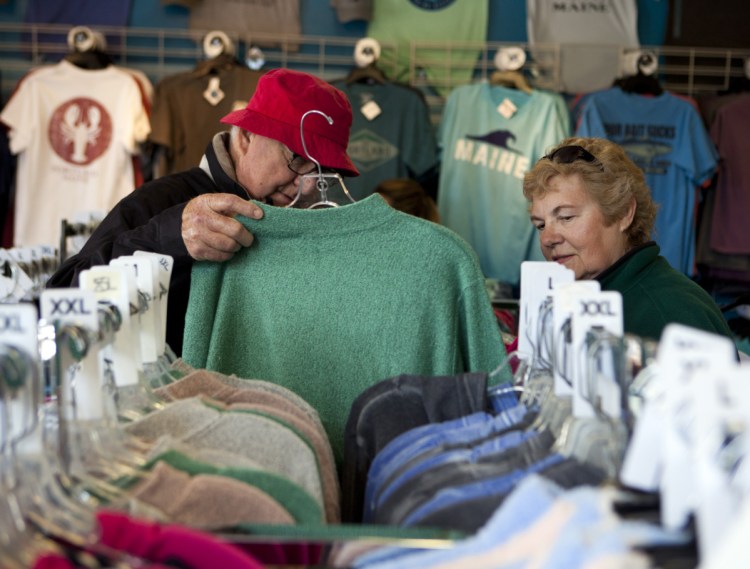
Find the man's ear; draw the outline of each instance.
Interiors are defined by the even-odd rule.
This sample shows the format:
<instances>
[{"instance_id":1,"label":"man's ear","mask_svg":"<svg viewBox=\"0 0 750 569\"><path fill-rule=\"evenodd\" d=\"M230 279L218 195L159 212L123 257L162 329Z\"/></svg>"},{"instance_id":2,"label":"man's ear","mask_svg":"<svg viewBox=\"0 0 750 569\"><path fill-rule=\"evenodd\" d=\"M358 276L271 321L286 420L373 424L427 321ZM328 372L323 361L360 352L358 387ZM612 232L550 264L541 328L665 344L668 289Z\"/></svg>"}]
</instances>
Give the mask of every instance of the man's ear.
<instances>
[{"instance_id":1,"label":"man's ear","mask_svg":"<svg viewBox=\"0 0 750 569\"><path fill-rule=\"evenodd\" d=\"M629 204L625 214L619 222L619 227L622 232L626 231L631 225L633 221L636 210L636 202L635 198L631 198L630 204Z\"/></svg>"}]
</instances>

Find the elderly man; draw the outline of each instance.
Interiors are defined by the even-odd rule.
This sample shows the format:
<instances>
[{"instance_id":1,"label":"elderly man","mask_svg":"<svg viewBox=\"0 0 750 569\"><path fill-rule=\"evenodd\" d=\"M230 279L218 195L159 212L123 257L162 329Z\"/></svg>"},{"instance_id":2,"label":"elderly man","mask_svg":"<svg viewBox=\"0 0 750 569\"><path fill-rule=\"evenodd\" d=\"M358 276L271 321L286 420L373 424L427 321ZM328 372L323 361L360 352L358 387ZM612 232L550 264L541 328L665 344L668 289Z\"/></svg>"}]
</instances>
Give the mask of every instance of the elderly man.
<instances>
[{"instance_id":1,"label":"elderly man","mask_svg":"<svg viewBox=\"0 0 750 569\"><path fill-rule=\"evenodd\" d=\"M106 217L79 253L64 262L48 283L49 287L76 286L79 273L92 266L106 264L113 258L131 254L137 250L168 254L174 258L167 319L167 343L177 355L181 354L183 330L193 262L197 260L226 261L239 250L252 244L254 236L234 217L240 215L255 219L263 217L263 210L249 199L285 207L294 199L300 183L300 176L313 171L315 164L307 159L300 133L300 118L309 110L321 111L332 119L332 124L315 112L304 120L305 144L324 168L336 171L343 175L356 176L358 172L346 153L352 117L351 107L345 95L329 84L309 74L276 68L263 76L246 108L230 113L221 122L231 126L231 131L215 135L198 167L151 181L124 198Z\"/></svg>"}]
</instances>

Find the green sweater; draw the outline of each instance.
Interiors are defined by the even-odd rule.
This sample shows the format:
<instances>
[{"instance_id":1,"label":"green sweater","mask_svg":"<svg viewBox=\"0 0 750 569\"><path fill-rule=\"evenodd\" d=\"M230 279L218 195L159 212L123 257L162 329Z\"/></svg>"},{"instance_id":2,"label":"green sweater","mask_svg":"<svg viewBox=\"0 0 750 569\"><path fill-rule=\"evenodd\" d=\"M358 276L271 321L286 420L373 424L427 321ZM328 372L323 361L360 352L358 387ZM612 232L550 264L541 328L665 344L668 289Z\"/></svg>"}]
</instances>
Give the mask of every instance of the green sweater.
<instances>
[{"instance_id":1,"label":"green sweater","mask_svg":"<svg viewBox=\"0 0 750 569\"><path fill-rule=\"evenodd\" d=\"M316 210L285 209L259 204L266 212L262 220L239 219L255 234L255 243L225 263L202 262L194 264L185 330L183 358L191 365L242 377L269 380L293 390L317 409L340 465L344 429L353 400L367 387L398 374L451 375L469 371L491 371L505 359L505 350L475 253L457 234L436 224L394 210L377 193L352 205ZM496 381L509 381L507 373Z\"/></svg>"},{"instance_id":2,"label":"green sweater","mask_svg":"<svg viewBox=\"0 0 750 569\"><path fill-rule=\"evenodd\" d=\"M732 334L718 307L709 294L696 283L670 266L666 259L659 255L660 249L655 243L651 242L628 253L611 267L597 277L603 290L619 291L623 296L624 332L658 340L665 326L670 323L678 323L732 338Z\"/></svg>"}]
</instances>

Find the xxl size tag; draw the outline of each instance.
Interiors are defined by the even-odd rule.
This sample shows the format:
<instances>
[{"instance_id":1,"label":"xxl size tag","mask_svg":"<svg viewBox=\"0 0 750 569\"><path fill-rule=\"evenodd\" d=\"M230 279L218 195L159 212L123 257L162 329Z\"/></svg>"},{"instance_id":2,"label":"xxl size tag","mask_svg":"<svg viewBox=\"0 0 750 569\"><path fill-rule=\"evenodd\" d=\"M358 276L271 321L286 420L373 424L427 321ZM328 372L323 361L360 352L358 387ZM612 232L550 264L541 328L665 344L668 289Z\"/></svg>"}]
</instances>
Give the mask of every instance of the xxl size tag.
<instances>
[{"instance_id":1,"label":"xxl size tag","mask_svg":"<svg viewBox=\"0 0 750 569\"><path fill-rule=\"evenodd\" d=\"M571 283L576 279L573 271L557 263L547 262L524 261L521 265L521 285L519 311L519 337L518 350L521 357L528 360L538 354L541 347L540 308L545 300L551 296L554 287L567 283Z\"/></svg>"},{"instance_id":2,"label":"xxl size tag","mask_svg":"<svg viewBox=\"0 0 750 569\"><path fill-rule=\"evenodd\" d=\"M573 301L572 324L573 384L574 388L573 401L573 415L579 418L591 418L596 416L595 408L605 412L615 419L621 419L621 396L611 350L604 350L595 361L589 345L610 334L620 338L623 333L622 295L614 290L587 294L576 295Z\"/></svg>"}]
</instances>

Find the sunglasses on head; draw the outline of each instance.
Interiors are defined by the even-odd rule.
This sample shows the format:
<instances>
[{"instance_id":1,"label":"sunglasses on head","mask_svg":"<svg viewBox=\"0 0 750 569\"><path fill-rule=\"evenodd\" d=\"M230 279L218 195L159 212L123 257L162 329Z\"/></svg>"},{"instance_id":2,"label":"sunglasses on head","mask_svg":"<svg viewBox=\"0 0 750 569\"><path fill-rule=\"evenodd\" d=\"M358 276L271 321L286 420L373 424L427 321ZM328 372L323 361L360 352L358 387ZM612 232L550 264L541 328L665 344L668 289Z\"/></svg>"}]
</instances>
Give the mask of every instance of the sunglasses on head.
<instances>
[{"instance_id":1,"label":"sunglasses on head","mask_svg":"<svg viewBox=\"0 0 750 569\"><path fill-rule=\"evenodd\" d=\"M603 172L603 166L597 158L583 147L578 145L570 145L561 147L549 154L542 157L544 159L563 164L569 164L579 160L591 163L598 163Z\"/></svg>"}]
</instances>

